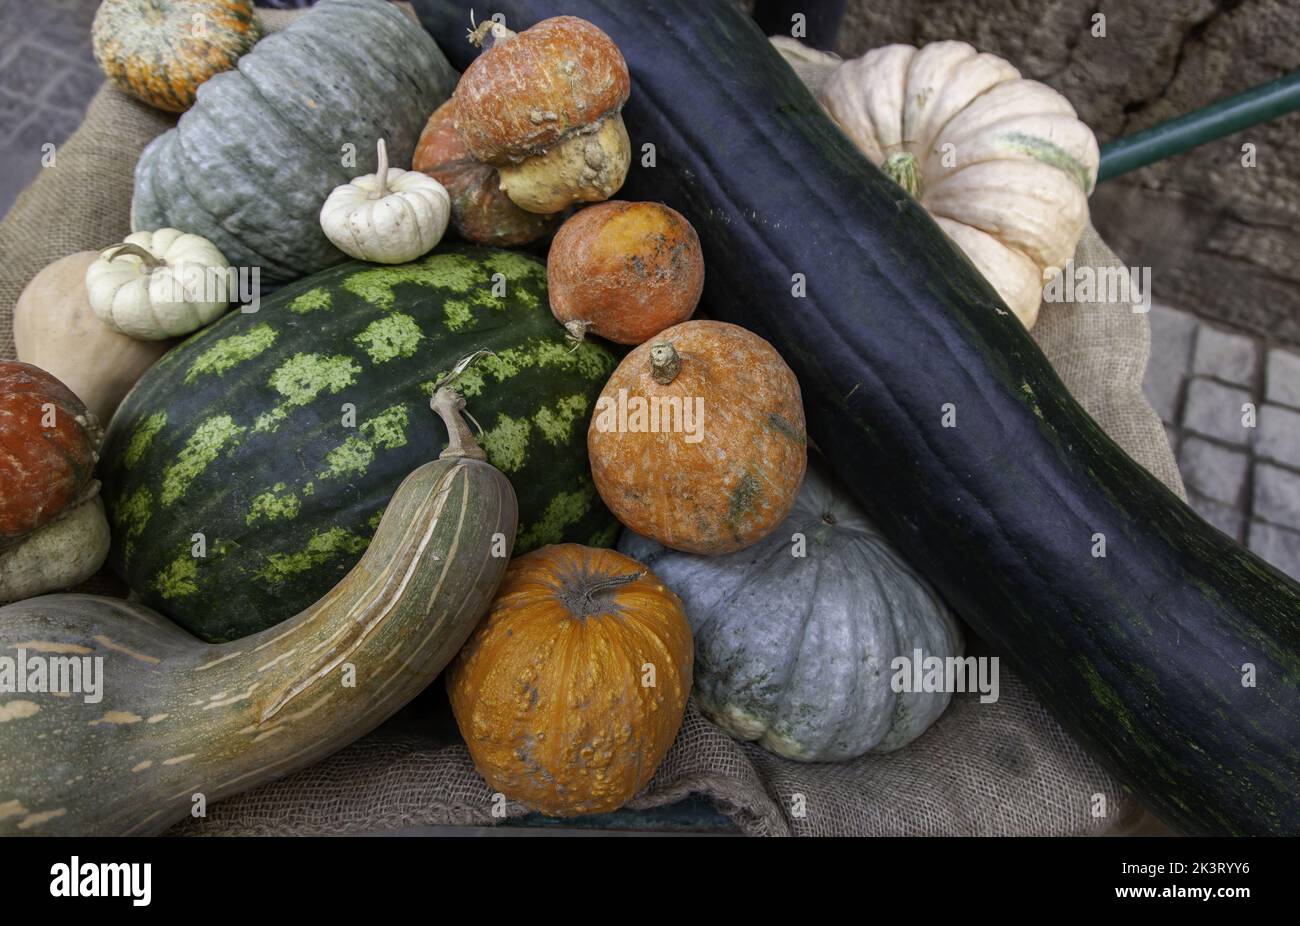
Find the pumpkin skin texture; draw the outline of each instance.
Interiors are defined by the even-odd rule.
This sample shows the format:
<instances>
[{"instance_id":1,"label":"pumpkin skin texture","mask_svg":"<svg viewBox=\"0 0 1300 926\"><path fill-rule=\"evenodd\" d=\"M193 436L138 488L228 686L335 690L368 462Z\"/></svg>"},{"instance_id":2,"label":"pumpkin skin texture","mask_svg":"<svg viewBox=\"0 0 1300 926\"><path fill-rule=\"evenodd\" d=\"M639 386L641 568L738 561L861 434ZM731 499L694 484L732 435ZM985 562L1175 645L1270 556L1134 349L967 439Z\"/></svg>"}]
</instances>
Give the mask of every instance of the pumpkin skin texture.
<instances>
[{"instance_id":1,"label":"pumpkin skin texture","mask_svg":"<svg viewBox=\"0 0 1300 926\"><path fill-rule=\"evenodd\" d=\"M792 513L774 533L743 551L716 558L675 552L630 531L620 541L619 550L646 564L682 597L696 643L695 696L702 711L735 738L752 741L781 756L801 761L840 761L901 748L930 727L952 698L948 692L895 692L891 686L894 657L913 659L917 648L927 657L961 656L963 645L961 628L942 601L819 467L811 465ZM805 537L804 556L793 556L792 537Z\"/></svg>"},{"instance_id":2,"label":"pumpkin skin texture","mask_svg":"<svg viewBox=\"0 0 1300 926\"><path fill-rule=\"evenodd\" d=\"M431 115L418 141L413 160L413 169L426 173L442 183L451 198L452 226L460 237L470 242L500 247L513 247L530 243L547 235L559 221L560 215L540 215L520 209L500 188L500 178L496 168L473 159L455 127L454 100L448 100Z\"/></svg>"},{"instance_id":3,"label":"pumpkin skin texture","mask_svg":"<svg viewBox=\"0 0 1300 926\"><path fill-rule=\"evenodd\" d=\"M768 342L733 324L696 320L673 326L628 354L606 384L587 432L593 478L603 500L624 525L669 547L683 551L713 555L738 551L770 533L790 513L808 462L804 416L798 381ZM694 425L685 418L688 409L697 415ZM681 403L676 412L670 412L672 402ZM659 422L650 416L659 407ZM637 406L647 411L638 419Z\"/></svg>"},{"instance_id":4,"label":"pumpkin skin texture","mask_svg":"<svg viewBox=\"0 0 1300 926\"><path fill-rule=\"evenodd\" d=\"M226 645L205 645L144 605L84 595L53 595L0 608L0 653L25 648L30 656L73 653L103 659L102 701L17 694L0 694L0 773L7 813L0 817L0 835L145 835L158 833L190 813L194 793L214 801L314 763L375 728L430 684L459 649L490 603L506 569L506 557L492 555L497 533L512 541L517 523L513 493L506 478L487 463L469 456L446 456L418 467L398 487L365 556L330 592L285 624ZM343 665L355 666L355 685L344 683Z\"/></svg>"},{"instance_id":5,"label":"pumpkin skin texture","mask_svg":"<svg viewBox=\"0 0 1300 926\"><path fill-rule=\"evenodd\" d=\"M502 188L518 206L533 213L552 214L574 203L606 200L621 187L630 164L630 146L620 112L630 93L630 76L620 51L607 35L589 22L567 15L544 20L519 35L489 19L471 34L471 40L483 44L485 51L467 68L455 90L455 124L473 159L500 167Z\"/></svg>"},{"instance_id":6,"label":"pumpkin skin texture","mask_svg":"<svg viewBox=\"0 0 1300 926\"><path fill-rule=\"evenodd\" d=\"M193 104L198 87L213 75L234 68L239 58L250 50L261 36L261 28L251 0L102 0L92 25L92 46L95 57L103 72L121 89L148 104L169 112L182 113Z\"/></svg>"},{"instance_id":7,"label":"pumpkin skin texture","mask_svg":"<svg viewBox=\"0 0 1300 926\"><path fill-rule=\"evenodd\" d=\"M699 301L704 286L704 263L698 235L685 217L663 204L613 201L585 208L566 221L557 234L548 256L548 283L553 314L578 341L590 332L620 344L638 345L667 328L690 319Z\"/></svg>"},{"instance_id":8,"label":"pumpkin skin texture","mask_svg":"<svg viewBox=\"0 0 1300 926\"><path fill-rule=\"evenodd\" d=\"M171 617L197 636L216 643L253 633L291 616L323 595L359 558L390 495L443 433L423 409L433 381L476 350L490 350L461 379L470 414L482 425L487 456L516 486L521 516L520 552L567 540L610 546L617 540L617 523L599 501L585 456L585 421L616 361L594 340L573 351L547 309L544 265L524 255L454 243L405 266L348 263L301 280L263 299L258 313L232 312L169 353L138 382L109 425L100 472L115 537L111 565L146 605ZM194 532L205 534L208 556L196 560L191 553ZM494 275L503 274L505 296L494 295Z\"/></svg>"},{"instance_id":9,"label":"pumpkin skin texture","mask_svg":"<svg viewBox=\"0 0 1300 926\"><path fill-rule=\"evenodd\" d=\"M693 652L690 631L678 598L639 563L613 551L568 544L545 547L513 561L492 608L448 671L447 686L453 711L477 769L495 790L533 810L560 817L612 811L624 805L649 782L680 729L691 685ZM642 683L652 665L654 685Z\"/></svg>"},{"instance_id":10,"label":"pumpkin skin texture","mask_svg":"<svg viewBox=\"0 0 1300 926\"><path fill-rule=\"evenodd\" d=\"M147 146L136 167L131 222L134 231L173 227L208 238L235 267L259 268L262 281L283 284L345 260L319 227L320 207L331 191L359 174L375 171L378 138L385 138L393 162L408 164L426 117L451 94L456 76L430 37L397 8L381 0L323 0L281 32L269 35L231 71L214 76L202 86L195 103L174 128ZM355 151L355 164L343 155Z\"/></svg>"},{"instance_id":11,"label":"pumpkin skin texture","mask_svg":"<svg viewBox=\"0 0 1300 926\"><path fill-rule=\"evenodd\" d=\"M18 361L0 361L0 549L46 524L85 496L92 483L101 435L99 425L72 391L44 370Z\"/></svg>"},{"instance_id":12,"label":"pumpkin skin texture","mask_svg":"<svg viewBox=\"0 0 1300 926\"><path fill-rule=\"evenodd\" d=\"M1094 187L1100 155L1095 137L1063 95L1042 84L1021 78L1018 69L994 55L979 53L964 42L940 41L922 47L891 44L839 65L822 87L819 98L829 113L862 152L914 196L984 275L1028 329L1033 327L1042 300L1044 280L1072 257L1088 218L1087 198Z\"/></svg>"},{"instance_id":13,"label":"pumpkin skin texture","mask_svg":"<svg viewBox=\"0 0 1300 926\"><path fill-rule=\"evenodd\" d=\"M14 309L14 335L17 359L36 365L55 376L74 392L100 422L108 422L124 396L144 372L176 342L170 341L142 341L114 331L98 319L90 306L85 281L87 268L99 257L99 252L87 251L65 256L42 269L23 290Z\"/></svg>"}]
</instances>

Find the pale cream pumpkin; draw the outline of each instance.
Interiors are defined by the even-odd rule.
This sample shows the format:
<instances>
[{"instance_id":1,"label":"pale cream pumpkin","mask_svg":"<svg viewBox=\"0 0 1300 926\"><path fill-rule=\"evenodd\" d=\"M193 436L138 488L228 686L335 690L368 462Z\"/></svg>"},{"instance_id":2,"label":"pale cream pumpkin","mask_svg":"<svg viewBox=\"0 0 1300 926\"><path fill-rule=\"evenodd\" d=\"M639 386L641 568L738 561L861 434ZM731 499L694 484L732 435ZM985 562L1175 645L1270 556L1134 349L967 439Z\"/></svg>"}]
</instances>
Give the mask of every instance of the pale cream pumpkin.
<instances>
[{"instance_id":1,"label":"pale cream pumpkin","mask_svg":"<svg viewBox=\"0 0 1300 926\"><path fill-rule=\"evenodd\" d=\"M320 217L322 229L334 245L353 258L384 264L401 264L415 259L431 251L443 238L451 216L451 203L448 192L438 180L421 172L389 167L385 140L377 141L377 170L375 174L359 176L333 190L323 205Z\"/></svg>"},{"instance_id":2,"label":"pale cream pumpkin","mask_svg":"<svg viewBox=\"0 0 1300 926\"><path fill-rule=\"evenodd\" d=\"M1088 218L1087 198L1095 183L1100 157L1095 137L1061 93L1023 77L1009 62L956 41L940 41L922 47L891 44L839 65L822 87L819 97L831 116L862 151L916 197L995 288L1026 327L1034 326L1047 278L1072 257Z\"/></svg>"},{"instance_id":3,"label":"pale cream pumpkin","mask_svg":"<svg viewBox=\"0 0 1300 926\"><path fill-rule=\"evenodd\" d=\"M228 310L233 292L228 262L215 245L203 237L171 228L163 228L150 232L136 232L126 237L123 242L107 249L86 270L85 284L90 306L99 320L115 331L142 340L162 340L188 334L216 320Z\"/></svg>"}]
</instances>

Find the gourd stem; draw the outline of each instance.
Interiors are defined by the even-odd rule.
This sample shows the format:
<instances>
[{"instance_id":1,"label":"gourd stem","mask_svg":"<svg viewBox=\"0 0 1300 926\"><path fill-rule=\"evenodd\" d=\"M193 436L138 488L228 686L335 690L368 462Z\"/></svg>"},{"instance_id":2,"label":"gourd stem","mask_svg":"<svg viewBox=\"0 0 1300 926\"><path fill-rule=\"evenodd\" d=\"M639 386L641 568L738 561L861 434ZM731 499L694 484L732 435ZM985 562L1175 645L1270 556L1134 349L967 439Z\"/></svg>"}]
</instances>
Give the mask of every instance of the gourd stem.
<instances>
[{"instance_id":1,"label":"gourd stem","mask_svg":"<svg viewBox=\"0 0 1300 926\"><path fill-rule=\"evenodd\" d=\"M124 255L136 256L140 259L142 267L150 273L168 266L167 262L157 257L146 249L132 243L124 243L104 252L103 256L107 261L111 262Z\"/></svg>"},{"instance_id":2,"label":"gourd stem","mask_svg":"<svg viewBox=\"0 0 1300 926\"><path fill-rule=\"evenodd\" d=\"M575 350L583 343L588 329L592 326L591 322L583 320L572 320L565 323L564 326L568 340L573 343L573 349Z\"/></svg>"},{"instance_id":3,"label":"gourd stem","mask_svg":"<svg viewBox=\"0 0 1300 926\"><path fill-rule=\"evenodd\" d=\"M913 198L919 200L922 194L922 180L918 162L915 156L908 152L901 152L890 156L883 166L884 173L897 183Z\"/></svg>"},{"instance_id":4,"label":"gourd stem","mask_svg":"<svg viewBox=\"0 0 1300 926\"><path fill-rule=\"evenodd\" d=\"M503 24L489 18L471 29L468 36L470 43L484 51L489 50L497 44L506 42L516 37L517 33L509 29Z\"/></svg>"},{"instance_id":5,"label":"gourd stem","mask_svg":"<svg viewBox=\"0 0 1300 926\"><path fill-rule=\"evenodd\" d=\"M381 138L377 141L378 162L376 176L378 183L376 190L370 195L370 199L381 199L388 194L387 183L389 166L385 140Z\"/></svg>"},{"instance_id":6,"label":"gourd stem","mask_svg":"<svg viewBox=\"0 0 1300 926\"><path fill-rule=\"evenodd\" d=\"M597 598L605 593L640 580L646 575L646 571L607 577L594 582L576 591L576 594L562 594L561 599L573 615L580 618L596 611Z\"/></svg>"},{"instance_id":7,"label":"gourd stem","mask_svg":"<svg viewBox=\"0 0 1300 926\"><path fill-rule=\"evenodd\" d=\"M673 345L667 342L661 342L652 346L650 350L652 378L661 385L667 385L672 383L680 371L680 358Z\"/></svg>"},{"instance_id":8,"label":"gourd stem","mask_svg":"<svg viewBox=\"0 0 1300 926\"><path fill-rule=\"evenodd\" d=\"M477 442L472 432L462 416L466 404L464 399L450 385L437 388L429 405L443 420L448 432L448 446L440 453L439 458L458 458L486 460L486 454Z\"/></svg>"}]
</instances>

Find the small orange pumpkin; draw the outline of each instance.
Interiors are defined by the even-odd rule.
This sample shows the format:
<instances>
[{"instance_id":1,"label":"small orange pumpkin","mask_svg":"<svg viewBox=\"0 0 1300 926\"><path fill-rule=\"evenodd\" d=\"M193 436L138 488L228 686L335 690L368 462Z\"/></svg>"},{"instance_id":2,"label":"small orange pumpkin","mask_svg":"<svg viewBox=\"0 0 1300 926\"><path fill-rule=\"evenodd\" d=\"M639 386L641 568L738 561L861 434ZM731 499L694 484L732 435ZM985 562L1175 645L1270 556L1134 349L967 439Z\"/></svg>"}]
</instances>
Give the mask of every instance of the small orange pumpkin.
<instances>
[{"instance_id":1,"label":"small orange pumpkin","mask_svg":"<svg viewBox=\"0 0 1300 926\"><path fill-rule=\"evenodd\" d=\"M680 600L641 564L615 551L567 544L547 546L513 560L491 609L447 672L447 686L453 711L476 767L492 788L531 809L554 817L613 811L622 806L649 782L680 728L692 682L693 642Z\"/></svg>"},{"instance_id":2,"label":"small orange pumpkin","mask_svg":"<svg viewBox=\"0 0 1300 926\"><path fill-rule=\"evenodd\" d=\"M98 422L71 390L56 378L38 367L16 361L0 361L0 549L14 544L98 490L92 475L102 434Z\"/></svg>"},{"instance_id":3,"label":"small orange pumpkin","mask_svg":"<svg viewBox=\"0 0 1300 926\"><path fill-rule=\"evenodd\" d=\"M159 109L177 113L187 111L194 102L198 87L213 75L230 69L261 37L261 28L252 0L102 0L92 27L93 53L103 72L122 90Z\"/></svg>"},{"instance_id":4,"label":"small orange pumpkin","mask_svg":"<svg viewBox=\"0 0 1300 926\"><path fill-rule=\"evenodd\" d=\"M807 443L801 393L794 374L768 342L743 328L722 322L696 320L673 326L629 353L609 379L597 403L588 432L588 448L594 481L604 502L625 526L664 545L682 551L713 555L734 552L760 540L776 528L792 508L807 466Z\"/></svg>"},{"instance_id":5,"label":"small orange pumpkin","mask_svg":"<svg viewBox=\"0 0 1300 926\"><path fill-rule=\"evenodd\" d=\"M583 209L563 224L554 241L548 257L548 286L552 312L574 339L580 341L588 331L619 344L638 345L669 327L688 320L698 304L704 285L704 263L699 237L687 218L661 203L612 201Z\"/></svg>"},{"instance_id":6,"label":"small orange pumpkin","mask_svg":"<svg viewBox=\"0 0 1300 926\"><path fill-rule=\"evenodd\" d=\"M442 183L451 198L453 227L459 236L474 243L499 247L513 247L529 243L547 235L558 222L559 215L541 215L528 212L515 205L500 188L500 179L496 168L473 159L455 127L454 116L454 101L448 100L431 115L418 141L412 166Z\"/></svg>"}]
</instances>

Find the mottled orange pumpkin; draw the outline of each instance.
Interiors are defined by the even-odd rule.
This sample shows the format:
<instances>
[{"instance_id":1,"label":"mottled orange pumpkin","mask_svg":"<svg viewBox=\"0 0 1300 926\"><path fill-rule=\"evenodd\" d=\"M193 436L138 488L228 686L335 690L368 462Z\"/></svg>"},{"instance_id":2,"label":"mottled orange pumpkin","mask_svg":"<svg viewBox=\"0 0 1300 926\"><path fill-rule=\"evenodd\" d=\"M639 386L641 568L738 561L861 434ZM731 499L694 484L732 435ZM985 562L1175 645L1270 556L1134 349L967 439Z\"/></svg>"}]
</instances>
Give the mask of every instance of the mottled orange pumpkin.
<instances>
[{"instance_id":1,"label":"mottled orange pumpkin","mask_svg":"<svg viewBox=\"0 0 1300 926\"><path fill-rule=\"evenodd\" d=\"M198 87L214 74L231 69L262 35L252 0L102 0L92 27L93 53L103 72L122 90L151 105L170 112L184 112L193 104Z\"/></svg>"},{"instance_id":2,"label":"mottled orange pumpkin","mask_svg":"<svg viewBox=\"0 0 1300 926\"><path fill-rule=\"evenodd\" d=\"M574 203L608 200L622 185L630 165L630 144L620 112L630 93L630 77L624 57L609 36L590 22L568 15L546 19L517 35L500 22L486 21L470 35L485 50L465 71L454 93L456 127L475 161L498 165L502 190L522 209L541 214L557 213Z\"/></svg>"},{"instance_id":3,"label":"mottled orange pumpkin","mask_svg":"<svg viewBox=\"0 0 1300 926\"><path fill-rule=\"evenodd\" d=\"M15 543L97 490L93 475L101 435L99 424L70 389L40 368L16 361L0 361L0 549Z\"/></svg>"},{"instance_id":4,"label":"mottled orange pumpkin","mask_svg":"<svg viewBox=\"0 0 1300 926\"><path fill-rule=\"evenodd\" d=\"M528 212L515 205L500 188L500 180L496 167L473 159L455 127L454 120L454 101L448 100L431 115L418 141L412 167L436 179L447 189L452 204L452 225L459 236L474 243L500 247L511 247L530 243L548 234L558 222L559 215L541 215Z\"/></svg>"},{"instance_id":5,"label":"mottled orange pumpkin","mask_svg":"<svg viewBox=\"0 0 1300 926\"><path fill-rule=\"evenodd\" d=\"M548 259L548 287L552 312L574 339L580 340L589 332L621 344L638 345L665 329L689 319L698 304L704 285L704 263L698 234L686 218L661 203L612 201L584 208L564 223L552 244Z\"/></svg>"},{"instance_id":6,"label":"mottled orange pumpkin","mask_svg":"<svg viewBox=\"0 0 1300 926\"><path fill-rule=\"evenodd\" d=\"M807 464L805 421L799 386L794 374L767 340L728 323L697 320L671 327L627 355L606 384L589 425L588 448L594 481L604 502L624 525L673 549L709 555L735 552L765 537L786 517L795 501Z\"/></svg>"},{"instance_id":7,"label":"mottled orange pumpkin","mask_svg":"<svg viewBox=\"0 0 1300 926\"><path fill-rule=\"evenodd\" d=\"M546 547L513 560L491 609L447 672L447 686L456 719L477 769L495 790L531 809L556 817L613 811L622 806L649 782L680 729L692 683L693 642L680 600L641 564L615 551L567 544Z\"/></svg>"}]
</instances>

